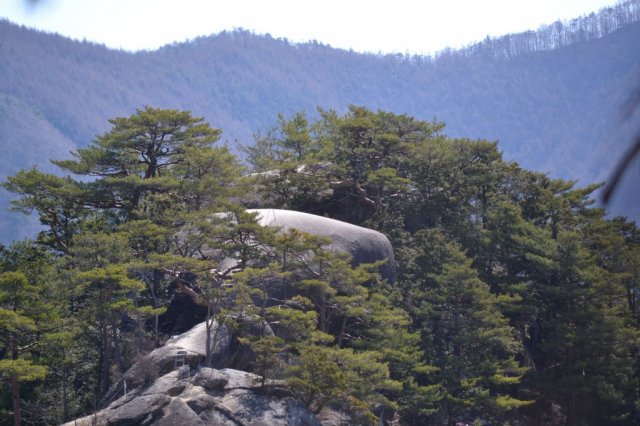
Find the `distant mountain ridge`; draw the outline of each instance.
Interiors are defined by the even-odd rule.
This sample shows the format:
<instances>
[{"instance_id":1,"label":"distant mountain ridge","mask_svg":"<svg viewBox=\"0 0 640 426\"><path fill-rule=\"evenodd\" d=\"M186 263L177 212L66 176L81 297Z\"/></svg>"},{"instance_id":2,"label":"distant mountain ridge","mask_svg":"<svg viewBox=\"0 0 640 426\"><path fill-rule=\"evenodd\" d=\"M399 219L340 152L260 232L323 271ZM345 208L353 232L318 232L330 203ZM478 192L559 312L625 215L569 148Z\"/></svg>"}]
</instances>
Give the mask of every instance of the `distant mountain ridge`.
<instances>
[{"instance_id":1,"label":"distant mountain ridge","mask_svg":"<svg viewBox=\"0 0 640 426\"><path fill-rule=\"evenodd\" d=\"M95 135L108 129L108 118L129 115L144 105L190 110L224 131L223 139L230 145L252 143L252 133L266 131L276 123L277 112L287 115L303 109L313 114L317 106L344 111L350 103L412 115L421 119L437 118L447 124L447 135L498 141L506 159L517 161L525 167L585 184L605 180L637 131L639 114L621 122L621 109L634 89L640 86L640 0L634 0L567 23L555 23L540 30L488 40L458 51L443 51L433 58L390 55L357 54L317 43L295 44L245 31L225 32L148 52L128 53L31 30L0 20L0 171L0 179L33 165L52 171L47 159L67 157L70 150L87 145ZM640 220L639 167L632 168L612 207L613 212ZM7 242L33 233L33 223L3 212L0 228L0 241ZM7 205L7 194L1 194L0 209Z\"/></svg>"}]
</instances>

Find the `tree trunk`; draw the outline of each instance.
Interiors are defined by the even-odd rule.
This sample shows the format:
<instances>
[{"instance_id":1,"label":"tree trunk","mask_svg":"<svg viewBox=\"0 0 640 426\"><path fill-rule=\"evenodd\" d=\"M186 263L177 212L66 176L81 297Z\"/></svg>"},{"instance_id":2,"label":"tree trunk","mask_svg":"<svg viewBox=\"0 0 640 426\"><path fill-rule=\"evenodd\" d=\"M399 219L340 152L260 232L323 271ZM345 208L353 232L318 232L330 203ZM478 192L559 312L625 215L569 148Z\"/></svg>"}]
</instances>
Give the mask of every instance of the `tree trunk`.
<instances>
[{"instance_id":1,"label":"tree trunk","mask_svg":"<svg viewBox=\"0 0 640 426\"><path fill-rule=\"evenodd\" d=\"M11 380L12 391L13 407L14 426L21 426L20 400L20 384L17 377L12 377Z\"/></svg>"},{"instance_id":2,"label":"tree trunk","mask_svg":"<svg viewBox=\"0 0 640 426\"><path fill-rule=\"evenodd\" d=\"M159 347L161 346L160 342L159 329L159 315L154 315L154 341L155 347Z\"/></svg>"},{"instance_id":3,"label":"tree trunk","mask_svg":"<svg viewBox=\"0 0 640 426\"><path fill-rule=\"evenodd\" d=\"M13 376L11 379L12 394L13 408L14 426L21 426L20 398L20 383L17 376ZM17 338L14 333L10 333L11 348L12 354L12 359L17 360L19 356L19 352Z\"/></svg>"},{"instance_id":4,"label":"tree trunk","mask_svg":"<svg viewBox=\"0 0 640 426\"><path fill-rule=\"evenodd\" d=\"M110 348L108 326L106 321L102 321L101 328L101 350L102 362L101 369L100 392L100 399L106 395L109 389L110 385L110 373L111 365Z\"/></svg>"},{"instance_id":5,"label":"tree trunk","mask_svg":"<svg viewBox=\"0 0 640 426\"><path fill-rule=\"evenodd\" d=\"M212 367L212 347L211 330L213 325L212 310L211 305L209 302L207 305L207 313L205 322L206 332L205 360L205 365L208 367Z\"/></svg>"},{"instance_id":6,"label":"tree trunk","mask_svg":"<svg viewBox=\"0 0 640 426\"><path fill-rule=\"evenodd\" d=\"M345 315L342 322L341 326L341 330L337 340L337 346L338 348L342 348L342 344L343 342L344 336L346 329L347 320L347 316Z\"/></svg>"},{"instance_id":7,"label":"tree trunk","mask_svg":"<svg viewBox=\"0 0 640 426\"><path fill-rule=\"evenodd\" d=\"M66 365L63 369L63 378L62 382L63 390L62 388L63 394L63 416L62 420L67 421L69 414L68 388L67 381L68 373Z\"/></svg>"},{"instance_id":8,"label":"tree trunk","mask_svg":"<svg viewBox=\"0 0 640 426\"><path fill-rule=\"evenodd\" d=\"M321 299L319 307L319 315L320 323L319 325L320 331L327 333L326 315L326 301L324 297L321 297Z\"/></svg>"},{"instance_id":9,"label":"tree trunk","mask_svg":"<svg viewBox=\"0 0 640 426\"><path fill-rule=\"evenodd\" d=\"M121 374L124 374L126 370L126 364L123 357L120 338L115 318L112 321L112 325L111 329L114 346L114 355L119 367Z\"/></svg>"},{"instance_id":10,"label":"tree trunk","mask_svg":"<svg viewBox=\"0 0 640 426\"><path fill-rule=\"evenodd\" d=\"M150 287L153 300L153 308L156 309L158 308L160 304L157 296L157 292L159 285L160 280L162 279L162 275L160 271L154 268L153 275L153 281ZM160 347L159 328L159 316L154 314L154 333L155 347Z\"/></svg>"}]
</instances>

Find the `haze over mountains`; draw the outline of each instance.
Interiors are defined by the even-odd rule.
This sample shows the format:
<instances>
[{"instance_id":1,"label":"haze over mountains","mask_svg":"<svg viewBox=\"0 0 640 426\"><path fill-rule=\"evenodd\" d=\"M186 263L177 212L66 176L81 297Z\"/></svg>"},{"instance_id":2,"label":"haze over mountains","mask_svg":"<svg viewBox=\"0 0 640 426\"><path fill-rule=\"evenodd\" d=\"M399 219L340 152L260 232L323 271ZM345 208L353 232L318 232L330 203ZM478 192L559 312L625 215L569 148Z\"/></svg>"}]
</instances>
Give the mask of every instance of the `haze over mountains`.
<instances>
[{"instance_id":1,"label":"haze over mountains","mask_svg":"<svg viewBox=\"0 0 640 426\"><path fill-rule=\"evenodd\" d=\"M317 106L344 111L350 103L408 114L420 119L434 118L447 124L445 131L450 136L497 140L505 158L555 177L579 180L580 185L606 180L639 128L639 112L622 121L623 107L640 82L640 0L633 0L574 21L554 24L537 31L486 40L461 51L443 51L434 58L363 54L335 49L318 43L296 44L244 31L228 32L168 46L152 52L127 53L32 30L0 20L0 179L32 165L54 172L47 159L68 157L68 151L87 145L95 135L109 129L108 118L129 115L142 106L187 109L225 131L223 138L229 145L251 144L253 132L265 132L276 124L278 112L287 116L302 109L313 115ZM636 164L627 175L610 210L640 220L640 170ZM9 198L4 192L0 200L0 241L6 242L33 234L33 223L19 216L4 212Z\"/></svg>"}]
</instances>

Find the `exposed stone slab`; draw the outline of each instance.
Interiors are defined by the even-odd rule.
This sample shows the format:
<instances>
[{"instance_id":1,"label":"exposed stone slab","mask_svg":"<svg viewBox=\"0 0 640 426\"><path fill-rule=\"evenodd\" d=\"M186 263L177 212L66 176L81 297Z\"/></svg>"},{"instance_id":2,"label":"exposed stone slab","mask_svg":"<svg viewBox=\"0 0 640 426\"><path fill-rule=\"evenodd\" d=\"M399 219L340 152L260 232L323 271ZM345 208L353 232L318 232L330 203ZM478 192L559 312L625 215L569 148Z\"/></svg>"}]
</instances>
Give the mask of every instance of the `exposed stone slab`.
<instances>
[{"instance_id":1,"label":"exposed stone slab","mask_svg":"<svg viewBox=\"0 0 640 426\"><path fill-rule=\"evenodd\" d=\"M205 389L212 390L221 389L225 387L229 381L229 376L223 372L211 368L203 367L197 373L194 377L192 382L196 385L204 387Z\"/></svg>"},{"instance_id":2,"label":"exposed stone slab","mask_svg":"<svg viewBox=\"0 0 640 426\"><path fill-rule=\"evenodd\" d=\"M380 269L381 276L391 282L395 282L396 277L395 260L392 247L388 239L382 233L348 223L320 216L290 210L268 209L253 209L247 211L258 213L259 223L263 226L280 227L285 230L291 227L310 234L329 238L333 242L329 245L332 250L349 253L353 258L353 265L369 263L385 260L386 262Z\"/></svg>"}]
</instances>

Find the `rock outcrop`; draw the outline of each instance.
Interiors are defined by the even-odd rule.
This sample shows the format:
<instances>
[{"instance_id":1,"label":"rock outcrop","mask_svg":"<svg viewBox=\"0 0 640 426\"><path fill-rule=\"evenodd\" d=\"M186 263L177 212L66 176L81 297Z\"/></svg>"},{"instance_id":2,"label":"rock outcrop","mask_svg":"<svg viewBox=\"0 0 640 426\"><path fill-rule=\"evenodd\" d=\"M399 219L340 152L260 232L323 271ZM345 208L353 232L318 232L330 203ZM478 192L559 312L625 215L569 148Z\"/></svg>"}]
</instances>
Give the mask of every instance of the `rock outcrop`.
<instances>
[{"instance_id":1,"label":"rock outcrop","mask_svg":"<svg viewBox=\"0 0 640 426\"><path fill-rule=\"evenodd\" d=\"M353 258L353 266L365 263L371 263L383 260L386 262L380 268L381 276L391 282L395 282L396 277L395 260L392 247L388 239L383 234L376 231L340 221L297 211L273 209L253 209L248 211L258 213L259 223L264 226L280 227L285 230L289 228L294 228L310 234L329 238L333 241L329 247L333 250L349 253Z\"/></svg>"},{"instance_id":2,"label":"rock outcrop","mask_svg":"<svg viewBox=\"0 0 640 426\"><path fill-rule=\"evenodd\" d=\"M200 366L205 357L206 326L202 323L185 333L168 340L165 345L151 352L131 367L111 391L109 397L113 401L108 406L94 414L67 423L67 425L147 425L162 426L185 425L321 425L320 421L304 406L292 397L284 382L268 380L263 384L260 376L235 369L217 369ZM225 327L216 328L211 336L215 337L213 351L216 366L232 355L232 333Z\"/></svg>"},{"instance_id":3,"label":"rock outcrop","mask_svg":"<svg viewBox=\"0 0 640 426\"><path fill-rule=\"evenodd\" d=\"M306 407L290 396L285 386L281 383L267 381L263 387L260 376L245 372L231 369L216 370L209 368L201 368L192 375L190 366L186 365L162 376L148 386L139 388L124 395L99 412L65 424L71 426L116 425L152 425L156 426L195 425L218 425L222 426L255 425L280 425L321 426L320 422Z\"/></svg>"},{"instance_id":4,"label":"rock outcrop","mask_svg":"<svg viewBox=\"0 0 640 426\"><path fill-rule=\"evenodd\" d=\"M107 396L105 400L112 400L115 393L120 392L125 385L132 389L150 382L176 368L177 364L189 365L193 369L202 363L206 356L206 322L202 322L180 335L169 338L164 345L147 354L130 368ZM239 343L239 338L257 334L274 335L270 325L259 324L247 316L241 319L234 318L235 325L233 333L228 326L219 326L214 322L211 332L212 350L212 364L218 368L230 368L243 369L248 367L253 360L254 356L250 348Z\"/></svg>"},{"instance_id":5,"label":"rock outcrop","mask_svg":"<svg viewBox=\"0 0 640 426\"><path fill-rule=\"evenodd\" d=\"M202 322L183 334L170 338L164 345L150 352L132 366L124 375L122 381L127 383L128 388L136 388L155 379L155 376L166 374L176 368L176 361L194 368L204 360L206 355L206 324ZM212 330L212 358L217 366L224 365L231 355L233 335L227 327L218 327L215 323Z\"/></svg>"}]
</instances>

